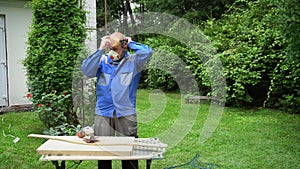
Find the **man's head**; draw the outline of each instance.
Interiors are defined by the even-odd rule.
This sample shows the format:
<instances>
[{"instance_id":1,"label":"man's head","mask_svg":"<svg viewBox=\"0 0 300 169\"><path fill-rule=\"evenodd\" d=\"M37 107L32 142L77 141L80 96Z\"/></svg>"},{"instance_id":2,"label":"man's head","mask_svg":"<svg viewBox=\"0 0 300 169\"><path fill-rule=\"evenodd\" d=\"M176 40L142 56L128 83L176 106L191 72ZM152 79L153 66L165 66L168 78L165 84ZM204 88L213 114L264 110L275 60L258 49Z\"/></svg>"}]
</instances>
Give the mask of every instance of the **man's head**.
<instances>
[{"instance_id":1,"label":"man's head","mask_svg":"<svg viewBox=\"0 0 300 169\"><path fill-rule=\"evenodd\" d=\"M119 59L123 58L127 47L126 38L122 33L118 32L115 32L111 34L109 40L111 45L109 54L111 59L114 61L121 60Z\"/></svg>"}]
</instances>

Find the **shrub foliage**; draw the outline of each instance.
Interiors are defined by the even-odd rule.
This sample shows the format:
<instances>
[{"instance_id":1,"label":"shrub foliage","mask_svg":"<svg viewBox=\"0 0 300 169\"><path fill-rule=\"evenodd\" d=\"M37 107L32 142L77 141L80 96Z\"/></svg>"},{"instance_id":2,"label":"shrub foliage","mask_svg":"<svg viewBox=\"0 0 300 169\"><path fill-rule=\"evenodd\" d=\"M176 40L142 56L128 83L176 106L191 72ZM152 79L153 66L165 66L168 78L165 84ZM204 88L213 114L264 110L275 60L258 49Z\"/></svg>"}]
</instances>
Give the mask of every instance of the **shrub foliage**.
<instances>
[{"instance_id":1,"label":"shrub foliage","mask_svg":"<svg viewBox=\"0 0 300 169\"><path fill-rule=\"evenodd\" d=\"M27 81L28 89L33 103L38 110L41 120L43 121L47 128L53 127L67 123L71 125L78 125L78 120L76 114L73 109L72 96L72 82L74 66L76 63L77 58L84 47L84 41L86 36L85 23L85 12L81 9L77 0L33 0L32 5L33 17L31 30L28 36L28 43L27 56L23 62L26 69Z\"/></svg>"},{"instance_id":2,"label":"shrub foliage","mask_svg":"<svg viewBox=\"0 0 300 169\"><path fill-rule=\"evenodd\" d=\"M231 105L238 105L265 106L273 108L283 108L288 111L295 112L299 111L299 82L299 71L297 71L297 66L299 69L299 52L291 52L291 48L295 51L300 50L295 45L294 39L290 35L291 32L295 33L299 27L299 23L295 18L299 18L299 14L293 12L294 16L288 16L286 13L290 14L291 11L296 10L296 6L287 9L288 3L294 3L291 1L287 2L268 0L260 0L255 2L247 1L237 1L232 8L232 11L225 15L219 20L208 20L205 31L211 38L214 44L218 49L224 66L228 88L227 89L227 103ZM287 24L296 28L286 30ZM298 27L294 26L298 22Z\"/></svg>"},{"instance_id":3,"label":"shrub foliage","mask_svg":"<svg viewBox=\"0 0 300 169\"><path fill-rule=\"evenodd\" d=\"M224 75L226 79L226 104L232 106L263 106L271 108L279 108L291 112L297 113L300 109L300 94L299 90L300 80L300 65L299 30L300 26L299 19L299 6L296 0L287 1L271 0L262 0L254 1L236 0L219 19L212 18L204 22L201 26L203 28L204 34L208 36L216 50L222 62L224 70ZM191 70L197 81L200 93L204 95L212 95L210 89L212 83L207 71L207 64L213 62L213 56L203 60L198 59L199 53L197 53L186 46L166 37L155 36L147 39L144 41L154 48L173 53L186 63L186 68ZM173 90L177 87L174 81L174 76L170 76L170 72L162 71L158 69L147 69L145 74L144 81L145 86L156 88L162 88L166 90ZM164 53L157 53L152 59L167 66L172 70L185 71L178 69L180 63L173 59L166 58ZM194 47L197 49L202 49L205 51L207 47Z\"/></svg>"}]
</instances>

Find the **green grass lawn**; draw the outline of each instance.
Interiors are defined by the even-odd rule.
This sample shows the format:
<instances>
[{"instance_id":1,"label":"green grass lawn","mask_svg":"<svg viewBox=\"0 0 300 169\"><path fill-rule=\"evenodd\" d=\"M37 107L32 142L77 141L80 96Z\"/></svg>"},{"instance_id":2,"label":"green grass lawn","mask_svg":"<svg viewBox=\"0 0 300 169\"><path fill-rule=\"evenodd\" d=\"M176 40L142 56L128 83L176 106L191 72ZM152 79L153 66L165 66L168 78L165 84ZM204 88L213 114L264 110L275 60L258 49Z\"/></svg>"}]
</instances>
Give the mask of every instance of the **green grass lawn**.
<instances>
[{"instance_id":1,"label":"green grass lawn","mask_svg":"<svg viewBox=\"0 0 300 169\"><path fill-rule=\"evenodd\" d=\"M196 110L187 105L185 105L179 94L169 93L163 94L161 93L149 95L150 92L146 90L139 90L137 103L139 126L139 137L154 137L167 135L171 137L163 140L166 141L173 141L172 139L182 138L166 150L163 160L153 160L152 165L152 169L160 169L189 162L196 154L200 154L199 161L207 163L219 164L221 168L239 169L251 168L255 169L259 168L274 169L296 169L300 168L300 116L295 114L288 114L277 110L261 109L251 109L225 108L221 120L216 129L208 139L201 145L199 141L201 131L208 116L210 107L208 103L200 104L197 111L197 117L191 113ZM37 134L42 133L44 127L35 112L24 112L20 113L7 113L0 116L0 130L2 137L0 137L0 153L1 169L37 169L51 169L56 168L49 162L43 162L39 161L40 156L36 154L36 149L46 140L35 138L27 138L28 134L35 133ZM98 164L94 161L84 161L78 167L78 169L96 169ZM179 123L175 128L172 124L182 122L179 120L191 120L191 123L184 123L181 128ZM116 160L113 164L115 168L120 168L120 162ZM13 136L21 138L19 142L13 143ZM140 160L140 168L145 168L145 162ZM67 162L67 167L71 166L74 162ZM190 125L191 129L185 131L185 129ZM188 112L181 112L183 107Z\"/></svg>"}]
</instances>

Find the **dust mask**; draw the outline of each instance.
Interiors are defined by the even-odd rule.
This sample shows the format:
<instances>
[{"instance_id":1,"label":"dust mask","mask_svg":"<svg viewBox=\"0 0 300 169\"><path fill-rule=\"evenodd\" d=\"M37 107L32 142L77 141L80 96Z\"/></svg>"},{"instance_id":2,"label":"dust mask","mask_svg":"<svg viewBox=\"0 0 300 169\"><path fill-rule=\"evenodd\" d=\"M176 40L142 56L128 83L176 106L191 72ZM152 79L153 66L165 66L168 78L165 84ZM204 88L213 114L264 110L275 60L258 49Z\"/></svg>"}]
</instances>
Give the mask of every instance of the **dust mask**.
<instances>
[{"instance_id":1,"label":"dust mask","mask_svg":"<svg viewBox=\"0 0 300 169\"><path fill-rule=\"evenodd\" d=\"M110 50L108 54L109 54L109 56L112 61L116 61L120 59L121 59L121 58L118 53L112 50Z\"/></svg>"}]
</instances>

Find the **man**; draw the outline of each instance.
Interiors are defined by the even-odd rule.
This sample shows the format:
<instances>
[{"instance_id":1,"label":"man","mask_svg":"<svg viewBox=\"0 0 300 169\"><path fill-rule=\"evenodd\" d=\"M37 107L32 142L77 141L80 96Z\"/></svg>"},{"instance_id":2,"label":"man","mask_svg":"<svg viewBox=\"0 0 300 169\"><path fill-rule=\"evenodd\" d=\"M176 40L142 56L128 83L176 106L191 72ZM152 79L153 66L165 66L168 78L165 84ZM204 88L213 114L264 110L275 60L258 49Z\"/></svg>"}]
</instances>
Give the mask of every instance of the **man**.
<instances>
[{"instance_id":1,"label":"man","mask_svg":"<svg viewBox=\"0 0 300 169\"><path fill-rule=\"evenodd\" d=\"M96 93L97 97L97 101L95 111L94 127L95 135L102 136L132 136L137 137L136 103L136 94L141 72L145 64L149 59L152 54L151 48L145 45L132 41L130 37L125 37L121 32L116 32L108 36L103 36L99 49L85 60L82 62L82 70L85 75L89 77L97 77ZM122 160L122 169L138 169L138 160ZM108 169L112 169L111 161L98 161L98 168ZM134 53L130 54L126 51L129 47ZM106 49L110 50L108 54L103 54Z\"/></svg>"}]
</instances>

